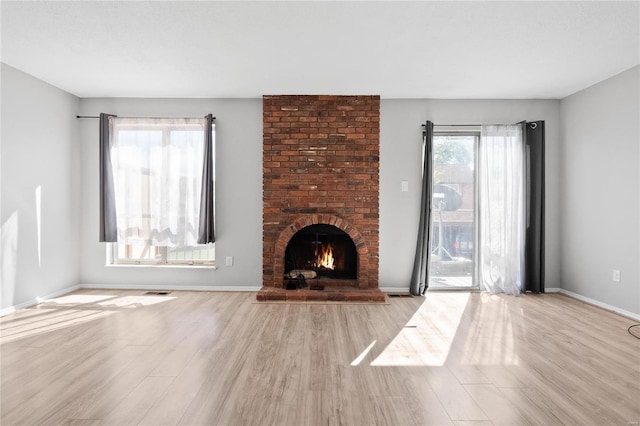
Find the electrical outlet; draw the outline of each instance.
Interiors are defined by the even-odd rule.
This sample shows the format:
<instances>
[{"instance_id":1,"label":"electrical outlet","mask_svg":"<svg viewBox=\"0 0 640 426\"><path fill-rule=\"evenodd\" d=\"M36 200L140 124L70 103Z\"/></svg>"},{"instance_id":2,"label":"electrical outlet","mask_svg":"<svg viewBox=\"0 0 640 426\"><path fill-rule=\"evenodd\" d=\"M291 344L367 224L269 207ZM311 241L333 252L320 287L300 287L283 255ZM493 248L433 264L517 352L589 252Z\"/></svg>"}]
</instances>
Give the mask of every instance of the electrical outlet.
<instances>
[{"instance_id":1,"label":"electrical outlet","mask_svg":"<svg viewBox=\"0 0 640 426\"><path fill-rule=\"evenodd\" d=\"M614 282L620 282L621 280L621 274L620 270L616 270L614 269L612 274L612 278Z\"/></svg>"},{"instance_id":2,"label":"electrical outlet","mask_svg":"<svg viewBox=\"0 0 640 426\"><path fill-rule=\"evenodd\" d=\"M225 260L225 265L228 266L233 266L233 256L227 256Z\"/></svg>"}]
</instances>

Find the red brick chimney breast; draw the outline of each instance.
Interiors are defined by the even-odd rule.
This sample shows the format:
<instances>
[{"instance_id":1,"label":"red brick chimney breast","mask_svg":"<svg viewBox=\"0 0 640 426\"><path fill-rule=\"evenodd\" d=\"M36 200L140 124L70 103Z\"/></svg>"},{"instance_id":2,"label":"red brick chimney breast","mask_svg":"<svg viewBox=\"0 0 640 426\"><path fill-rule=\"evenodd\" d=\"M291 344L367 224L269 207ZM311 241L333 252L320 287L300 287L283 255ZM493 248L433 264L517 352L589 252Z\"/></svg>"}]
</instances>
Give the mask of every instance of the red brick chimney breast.
<instances>
[{"instance_id":1,"label":"red brick chimney breast","mask_svg":"<svg viewBox=\"0 0 640 426\"><path fill-rule=\"evenodd\" d=\"M335 226L350 235L356 246L358 254L358 289L378 289L379 219L379 142L380 96L289 95L263 96L263 287L282 288L283 284L285 250L288 242L298 230L313 224L323 223Z\"/></svg>"}]
</instances>

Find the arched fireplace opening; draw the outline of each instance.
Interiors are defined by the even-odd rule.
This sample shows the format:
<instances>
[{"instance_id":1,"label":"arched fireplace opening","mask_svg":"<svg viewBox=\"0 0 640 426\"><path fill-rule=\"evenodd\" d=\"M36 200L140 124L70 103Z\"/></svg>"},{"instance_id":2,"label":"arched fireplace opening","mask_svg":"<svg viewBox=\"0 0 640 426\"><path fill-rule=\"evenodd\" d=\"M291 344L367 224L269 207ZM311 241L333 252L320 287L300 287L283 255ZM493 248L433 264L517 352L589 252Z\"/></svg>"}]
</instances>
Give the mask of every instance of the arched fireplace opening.
<instances>
[{"instance_id":1,"label":"arched fireplace opening","mask_svg":"<svg viewBox=\"0 0 640 426\"><path fill-rule=\"evenodd\" d=\"M348 234L335 226L327 224L315 224L303 228L294 234L287 245L285 252L285 275L295 271L314 271L316 278L347 280L356 280L358 276L358 253L354 242Z\"/></svg>"}]
</instances>

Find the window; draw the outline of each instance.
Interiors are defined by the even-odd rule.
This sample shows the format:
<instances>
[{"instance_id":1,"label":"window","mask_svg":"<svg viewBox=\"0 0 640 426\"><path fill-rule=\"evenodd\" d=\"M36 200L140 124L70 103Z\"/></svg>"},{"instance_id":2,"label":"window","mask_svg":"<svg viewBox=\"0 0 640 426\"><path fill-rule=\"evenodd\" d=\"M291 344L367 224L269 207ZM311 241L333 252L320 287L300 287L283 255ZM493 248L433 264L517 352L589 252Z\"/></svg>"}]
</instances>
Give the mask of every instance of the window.
<instances>
[{"instance_id":1,"label":"window","mask_svg":"<svg viewBox=\"0 0 640 426\"><path fill-rule=\"evenodd\" d=\"M117 264L164 265L213 265L215 258L215 248L213 244L192 246L176 248L174 247L162 247L146 245L140 245L112 243L113 257L113 263Z\"/></svg>"},{"instance_id":2,"label":"window","mask_svg":"<svg viewBox=\"0 0 640 426\"><path fill-rule=\"evenodd\" d=\"M113 173L117 223L118 243L112 243L110 257L113 264L161 264L204 265L213 264L215 257L214 244L197 244L200 219L203 168L205 147L204 132L206 128L204 119L144 119L111 117L110 122L110 155ZM215 147L215 127L212 125L212 140ZM211 155L215 166L215 148Z\"/></svg>"}]
</instances>

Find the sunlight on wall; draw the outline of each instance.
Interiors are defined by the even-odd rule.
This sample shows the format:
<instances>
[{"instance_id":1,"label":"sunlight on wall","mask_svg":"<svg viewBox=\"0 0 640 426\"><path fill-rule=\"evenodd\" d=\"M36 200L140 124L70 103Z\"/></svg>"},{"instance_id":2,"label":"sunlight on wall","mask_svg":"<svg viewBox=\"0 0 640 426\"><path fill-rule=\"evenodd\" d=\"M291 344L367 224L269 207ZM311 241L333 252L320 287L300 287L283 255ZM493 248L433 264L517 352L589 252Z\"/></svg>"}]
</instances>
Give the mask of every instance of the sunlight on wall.
<instances>
[{"instance_id":1,"label":"sunlight on wall","mask_svg":"<svg viewBox=\"0 0 640 426\"><path fill-rule=\"evenodd\" d=\"M0 269L1 286L0 299L0 308L14 306L14 298L16 281L17 261L18 235L18 212L16 211L2 224L0 238Z\"/></svg>"},{"instance_id":2,"label":"sunlight on wall","mask_svg":"<svg viewBox=\"0 0 640 426\"><path fill-rule=\"evenodd\" d=\"M40 267L42 266L41 259L41 201L41 197L42 187L38 186L35 190L36 217L37 233L37 240L38 262L38 266Z\"/></svg>"}]
</instances>

